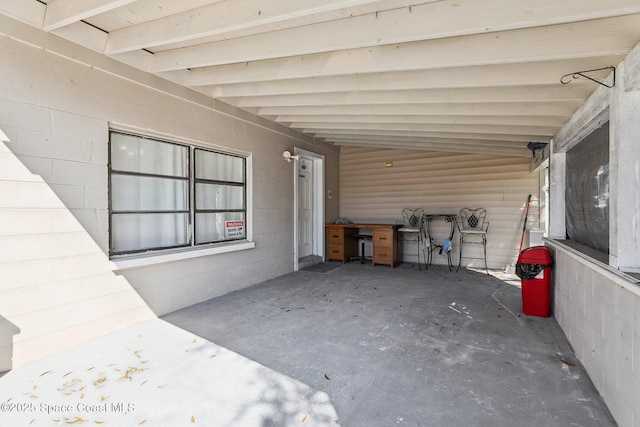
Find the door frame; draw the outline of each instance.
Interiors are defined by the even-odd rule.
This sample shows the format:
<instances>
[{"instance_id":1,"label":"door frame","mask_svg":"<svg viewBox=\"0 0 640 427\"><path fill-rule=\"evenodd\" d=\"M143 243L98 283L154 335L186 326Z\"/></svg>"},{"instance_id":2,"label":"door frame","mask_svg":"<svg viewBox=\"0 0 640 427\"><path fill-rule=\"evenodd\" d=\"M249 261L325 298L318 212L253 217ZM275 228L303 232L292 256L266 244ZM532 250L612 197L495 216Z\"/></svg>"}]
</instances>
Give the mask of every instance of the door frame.
<instances>
[{"instance_id":1,"label":"door frame","mask_svg":"<svg viewBox=\"0 0 640 427\"><path fill-rule=\"evenodd\" d=\"M312 251L312 255L322 257L322 261L325 261L324 249L325 245L324 239L325 239L324 227L325 215L324 186L325 174L324 170L325 156L320 154L316 153L296 147L294 147L294 155L299 155L313 161L312 181L313 203L312 217L313 225L312 233L313 237ZM294 271L299 271L298 244L298 206L299 202L298 197L298 164L293 168L294 186L294 243L293 247L294 263Z\"/></svg>"}]
</instances>

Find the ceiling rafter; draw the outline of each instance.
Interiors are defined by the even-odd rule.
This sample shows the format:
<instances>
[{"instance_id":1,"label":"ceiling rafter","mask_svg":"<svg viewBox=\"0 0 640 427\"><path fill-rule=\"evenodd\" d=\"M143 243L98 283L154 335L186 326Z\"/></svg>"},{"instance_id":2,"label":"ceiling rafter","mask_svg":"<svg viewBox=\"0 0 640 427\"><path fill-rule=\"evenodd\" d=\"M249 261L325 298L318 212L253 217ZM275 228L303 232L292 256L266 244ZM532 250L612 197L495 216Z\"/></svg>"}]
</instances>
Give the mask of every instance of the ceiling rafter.
<instances>
[{"instance_id":1,"label":"ceiling rafter","mask_svg":"<svg viewBox=\"0 0 640 427\"><path fill-rule=\"evenodd\" d=\"M379 90L407 90L437 88L464 88L529 86L559 84L558 70L582 69L580 67L589 64L604 66L610 63L619 63L624 55L583 59L546 61L542 64L525 63L486 65L474 67L463 67L386 73L295 79L284 81L270 81L213 86L203 91L217 97L238 97L254 95L312 94L325 92ZM588 84L587 82L578 80L573 84Z\"/></svg>"},{"instance_id":2,"label":"ceiling rafter","mask_svg":"<svg viewBox=\"0 0 640 427\"><path fill-rule=\"evenodd\" d=\"M454 102L458 103L481 102L488 104L499 102L528 102L571 101L582 102L593 89L587 85L553 85L549 85L508 87L502 86L491 87L461 88L439 88L396 90L383 90L328 92L309 94L253 95L228 99L234 104L244 108L256 108L270 106L353 105L374 104L378 105L387 104L393 105L425 103L437 104Z\"/></svg>"},{"instance_id":3,"label":"ceiling rafter","mask_svg":"<svg viewBox=\"0 0 640 427\"><path fill-rule=\"evenodd\" d=\"M273 119L279 123L291 125L296 122L304 121L306 123L348 123L352 122L367 123L401 123L458 124L484 124L497 125L530 126L548 126L560 128L567 118L563 116L506 116L484 115L473 116L461 115L375 115L355 115L333 114L325 114L323 115L284 115L278 116Z\"/></svg>"},{"instance_id":4,"label":"ceiling rafter","mask_svg":"<svg viewBox=\"0 0 640 427\"><path fill-rule=\"evenodd\" d=\"M532 135L539 139L531 139L539 141L542 138L550 139L557 130L551 127L537 126L490 125L488 124L459 124L455 125L443 124L417 123L397 123L393 124L387 123L359 123L314 123L310 124L304 123L294 123L291 127L295 129L299 129L306 133L315 133L325 129L338 131L346 129L357 130L414 131L425 132L436 132L445 133L453 131L469 133L476 133L516 135Z\"/></svg>"},{"instance_id":5,"label":"ceiling rafter","mask_svg":"<svg viewBox=\"0 0 640 427\"><path fill-rule=\"evenodd\" d=\"M487 140L496 142L507 141L518 141L527 143L534 140L538 136L534 135L510 134L498 134L482 133L478 132L472 133L460 131L438 132L434 131L426 133L421 131L409 130L403 130L397 131L374 129L317 129L314 133L317 137L331 139L331 135L362 135L392 137L428 137L442 139L452 139Z\"/></svg>"},{"instance_id":6,"label":"ceiling rafter","mask_svg":"<svg viewBox=\"0 0 640 427\"><path fill-rule=\"evenodd\" d=\"M85 0L81 1L71 0L56 0L47 4L44 18L43 27L46 31L52 31L79 21L126 5L134 2L136 0Z\"/></svg>"},{"instance_id":7,"label":"ceiling rafter","mask_svg":"<svg viewBox=\"0 0 640 427\"><path fill-rule=\"evenodd\" d=\"M397 45L387 45L249 62L194 69L188 71L179 78L188 86L200 86L315 77L430 69L555 60L574 58L590 58L596 56L625 55L632 49L640 27L640 16L633 15L606 19L596 23L592 21L535 28L506 31L497 36L493 33L414 42ZM619 45L612 45L610 38L614 33ZM557 39L568 38L565 43L556 43ZM593 37L594 32L602 32L602 37ZM493 49L487 50L486 45L491 45ZM589 44L583 41L588 38Z\"/></svg>"},{"instance_id":8,"label":"ceiling rafter","mask_svg":"<svg viewBox=\"0 0 640 427\"><path fill-rule=\"evenodd\" d=\"M363 142L370 141L387 142L424 143L445 143L450 145L457 144L463 145L476 144L485 146L500 147L518 147L522 148L521 142L508 140L500 141L482 140L462 138L437 138L426 136L399 136L377 135L355 134L334 134L325 136L338 140L360 141Z\"/></svg>"},{"instance_id":9,"label":"ceiling rafter","mask_svg":"<svg viewBox=\"0 0 640 427\"><path fill-rule=\"evenodd\" d=\"M640 5L634 0L610 0L620 5L621 9L613 10L607 2L590 2L585 5L576 0L568 0L534 8L525 0L494 0L488 5L483 2L466 1L457 3L455 11L457 19L451 20L452 6L450 2L436 2L407 8L395 9L300 27L291 28L255 35L160 52L155 55L152 71L157 72L219 65L372 46L460 36L526 28L587 20L597 16L601 18L640 12Z\"/></svg>"},{"instance_id":10,"label":"ceiling rafter","mask_svg":"<svg viewBox=\"0 0 640 427\"><path fill-rule=\"evenodd\" d=\"M336 140L332 142L336 145L341 145L356 146L371 148L371 147L419 150L434 151L459 152L464 153L491 154L499 154L512 156L525 157L530 156L530 152L518 147L510 148L499 147L477 144L457 144L453 143L449 144L443 143L411 143L387 141L376 142L366 141L346 141Z\"/></svg>"},{"instance_id":11,"label":"ceiling rafter","mask_svg":"<svg viewBox=\"0 0 640 427\"><path fill-rule=\"evenodd\" d=\"M606 71L616 67L640 41L640 2L636 0L523 0L329 0L127 0L0 0L0 32L110 74L178 96L215 110L278 129L306 140L316 139L342 146L372 147L459 152L477 152L501 156L530 156L529 141L549 141L599 85L584 78L561 85L561 77L577 70L606 69L594 76L599 82L610 78Z\"/></svg>"},{"instance_id":12,"label":"ceiling rafter","mask_svg":"<svg viewBox=\"0 0 640 427\"><path fill-rule=\"evenodd\" d=\"M490 114L496 116L544 116L565 115L567 120L582 104L574 101L563 102L511 103L493 103L489 105L481 102L473 103L414 104L392 105L377 105L373 104L363 105L335 105L313 106L281 107L263 107L258 110L259 114L267 116L293 115L303 118L307 115L314 115L330 113L345 115L355 115L373 114L381 116L388 115L437 115L444 114L469 116Z\"/></svg>"},{"instance_id":13,"label":"ceiling rafter","mask_svg":"<svg viewBox=\"0 0 640 427\"><path fill-rule=\"evenodd\" d=\"M298 0L294 2L287 0L272 0L268 2L261 0L224 0L192 10L116 30L110 33L106 53L113 54L127 52L143 48L148 49L166 45L188 41L245 30L313 15L325 14L356 6L370 5L374 6L381 3L380 0ZM410 5L420 0L407 0L403 4ZM332 14L323 19L329 20ZM259 27L255 32L262 32ZM313 21L323 20L319 17Z\"/></svg>"}]
</instances>

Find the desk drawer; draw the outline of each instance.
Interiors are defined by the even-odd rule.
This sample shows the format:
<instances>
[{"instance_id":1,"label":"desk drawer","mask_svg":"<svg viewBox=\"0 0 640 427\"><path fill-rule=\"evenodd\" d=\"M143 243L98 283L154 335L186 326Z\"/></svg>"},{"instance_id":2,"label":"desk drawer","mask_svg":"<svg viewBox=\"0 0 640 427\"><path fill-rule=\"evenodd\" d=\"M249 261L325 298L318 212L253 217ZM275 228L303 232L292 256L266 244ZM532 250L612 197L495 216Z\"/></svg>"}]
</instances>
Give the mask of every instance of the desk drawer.
<instances>
[{"instance_id":1,"label":"desk drawer","mask_svg":"<svg viewBox=\"0 0 640 427\"><path fill-rule=\"evenodd\" d=\"M336 228L332 229L329 229L328 234L328 245L342 245L344 241L345 232L343 228Z\"/></svg>"},{"instance_id":2,"label":"desk drawer","mask_svg":"<svg viewBox=\"0 0 640 427\"><path fill-rule=\"evenodd\" d=\"M393 265L393 254L390 249L380 248L375 248L373 255L373 260L374 264L378 264Z\"/></svg>"},{"instance_id":3,"label":"desk drawer","mask_svg":"<svg viewBox=\"0 0 640 427\"><path fill-rule=\"evenodd\" d=\"M395 229L375 229L373 239L374 243L373 258L373 264L384 264L393 267L397 264L397 247L396 243L397 233Z\"/></svg>"},{"instance_id":4,"label":"desk drawer","mask_svg":"<svg viewBox=\"0 0 640 427\"><path fill-rule=\"evenodd\" d=\"M330 260L336 260L343 261L344 259L344 245L340 244L335 245L333 244L329 244L328 247L328 253L327 255Z\"/></svg>"},{"instance_id":5,"label":"desk drawer","mask_svg":"<svg viewBox=\"0 0 640 427\"><path fill-rule=\"evenodd\" d=\"M375 229L373 238L374 242L374 246L380 248L392 248L394 244L393 230L381 229Z\"/></svg>"}]
</instances>

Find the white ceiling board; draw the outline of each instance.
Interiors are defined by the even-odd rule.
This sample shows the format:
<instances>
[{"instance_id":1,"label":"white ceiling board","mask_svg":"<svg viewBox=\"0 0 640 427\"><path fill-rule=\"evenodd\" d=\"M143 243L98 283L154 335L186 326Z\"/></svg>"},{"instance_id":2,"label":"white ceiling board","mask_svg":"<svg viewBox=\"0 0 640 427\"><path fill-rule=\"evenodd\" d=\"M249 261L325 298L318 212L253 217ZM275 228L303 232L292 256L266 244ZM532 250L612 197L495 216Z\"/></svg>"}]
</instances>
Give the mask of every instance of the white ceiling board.
<instances>
[{"instance_id":1,"label":"white ceiling board","mask_svg":"<svg viewBox=\"0 0 640 427\"><path fill-rule=\"evenodd\" d=\"M278 116L274 119L279 123L291 125L296 122L304 120L305 123L350 123L354 122L365 123L418 123L441 124L479 124L502 125L537 126L547 126L559 128L563 125L566 120L561 117L555 116L477 116L429 115L425 116L409 115L342 115L338 114L334 115L328 114L329 115L287 116Z\"/></svg>"},{"instance_id":2,"label":"white ceiling board","mask_svg":"<svg viewBox=\"0 0 640 427\"><path fill-rule=\"evenodd\" d=\"M193 86L217 85L260 81L343 75L461 67L522 62L535 62L599 56L625 55L637 44L640 14L622 17L522 30L507 31L498 35L492 33L364 48L249 62L193 69L183 77L186 85ZM611 42L612 36L620 43L614 46Z\"/></svg>"},{"instance_id":3,"label":"white ceiling board","mask_svg":"<svg viewBox=\"0 0 640 427\"><path fill-rule=\"evenodd\" d=\"M112 10L99 15L96 15L86 20L91 24L109 33L125 28L171 16L221 1L222 0L175 0L171 1L163 0L137 0L124 7Z\"/></svg>"},{"instance_id":4,"label":"white ceiling board","mask_svg":"<svg viewBox=\"0 0 640 427\"><path fill-rule=\"evenodd\" d=\"M619 14L640 13L640 5L637 1L623 0L611 0L607 2L586 2L573 0L536 2L535 7L527 0L493 0L489 2L479 2L472 0L463 0L453 4L447 1L385 11L301 27L291 28L261 34L158 53L152 69L156 72L234 63L380 45L401 43L499 31L585 20L592 16L615 16ZM612 10L609 3L618 3L628 7ZM547 7L539 7L537 3L545 3Z\"/></svg>"},{"instance_id":5,"label":"white ceiling board","mask_svg":"<svg viewBox=\"0 0 640 427\"><path fill-rule=\"evenodd\" d=\"M379 105L386 104L448 103L455 102L463 103L470 102L545 102L554 100L583 102L595 88L590 85L559 85L556 81L556 85L522 86L507 87L503 86L494 87L427 89L393 90L382 90L314 93L312 97L307 94L259 95L232 98L228 101L243 108L274 106L360 105L369 104Z\"/></svg>"},{"instance_id":6,"label":"white ceiling board","mask_svg":"<svg viewBox=\"0 0 640 427\"><path fill-rule=\"evenodd\" d=\"M528 86L558 84L562 75L580 70L616 65L622 60L623 56L619 56L549 61L534 64L530 63L502 64L466 67L386 73L356 74L355 75L257 82L251 83L212 86L211 91L215 97L238 97L256 95L308 94L343 91L404 90L440 88L463 88ZM584 79L576 80L574 84L588 84L595 90L595 84Z\"/></svg>"},{"instance_id":7,"label":"white ceiling board","mask_svg":"<svg viewBox=\"0 0 640 427\"><path fill-rule=\"evenodd\" d=\"M369 136L425 137L444 139L459 139L501 141L519 141L524 143L523 147L530 141L535 141L548 142L549 138L541 138L537 135L505 134L471 133L466 133L461 131L455 132L438 132L434 131L428 132L405 130L395 131L375 129L370 130L362 129L319 129L314 133L317 137L329 139L337 135L348 136L360 135Z\"/></svg>"},{"instance_id":8,"label":"white ceiling board","mask_svg":"<svg viewBox=\"0 0 640 427\"><path fill-rule=\"evenodd\" d=\"M56 0L47 4L43 27L46 31L52 31L57 29L108 11L133 3L136 0L85 0L81 1L73 0Z\"/></svg>"},{"instance_id":9,"label":"white ceiling board","mask_svg":"<svg viewBox=\"0 0 640 427\"><path fill-rule=\"evenodd\" d=\"M268 2L261 0L227 0L216 3L170 16L117 30L111 33L107 53L119 53L142 48L149 48L238 31L286 21L292 19L333 11L369 3L377 3L377 0L298 0L294 2L287 0L272 0Z\"/></svg>"},{"instance_id":10,"label":"white ceiling board","mask_svg":"<svg viewBox=\"0 0 640 427\"><path fill-rule=\"evenodd\" d=\"M267 2L260 0L0 0L0 33L153 87L218 107L224 112L304 133L309 136L342 145L394 147L403 144L422 150L465 150L476 144L478 151L509 156L530 152L525 145L530 141L548 141L599 86L583 77L561 85L560 77L580 71L617 66L640 41L640 2L636 0L484 0L275 0ZM592 78L612 83L611 68L591 74ZM58 37L47 37L46 30Z\"/></svg>"},{"instance_id":11,"label":"white ceiling board","mask_svg":"<svg viewBox=\"0 0 640 427\"><path fill-rule=\"evenodd\" d=\"M344 106L340 105L281 107L265 107L258 110L259 114L268 116L295 115L303 118L307 115L336 114L349 115L365 115L369 114L382 115L453 115L472 116L476 115L541 116L566 115L567 120L578 108L581 104L575 101L558 102L510 103L450 103L430 104L426 103L393 105L377 105L373 104Z\"/></svg>"}]
</instances>

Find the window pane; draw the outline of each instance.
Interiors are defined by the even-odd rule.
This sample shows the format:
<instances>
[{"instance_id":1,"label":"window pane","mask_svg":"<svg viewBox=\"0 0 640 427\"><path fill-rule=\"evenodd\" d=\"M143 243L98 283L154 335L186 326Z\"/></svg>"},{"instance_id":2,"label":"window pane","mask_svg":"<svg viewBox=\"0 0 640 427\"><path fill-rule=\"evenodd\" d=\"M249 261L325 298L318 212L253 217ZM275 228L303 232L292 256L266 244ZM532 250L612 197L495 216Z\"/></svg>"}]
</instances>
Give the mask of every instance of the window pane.
<instances>
[{"instance_id":1,"label":"window pane","mask_svg":"<svg viewBox=\"0 0 640 427\"><path fill-rule=\"evenodd\" d=\"M183 214L116 214L112 216L112 251L117 252L124 252L163 247L174 247L188 244L188 214Z\"/></svg>"},{"instance_id":2,"label":"window pane","mask_svg":"<svg viewBox=\"0 0 640 427\"><path fill-rule=\"evenodd\" d=\"M229 240L245 239L246 235L246 225L244 219L244 213L238 212L229 212L225 213L216 213L196 214L196 242L197 244Z\"/></svg>"},{"instance_id":3,"label":"window pane","mask_svg":"<svg viewBox=\"0 0 640 427\"><path fill-rule=\"evenodd\" d=\"M113 170L183 177L188 177L188 147L135 136L117 133L111 133L111 161Z\"/></svg>"},{"instance_id":4,"label":"window pane","mask_svg":"<svg viewBox=\"0 0 640 427\"><path fill-rule=\"evenodd\" d=\"M130 211L187 210L189 205L187 203L188 197L187 181L181 180L112 174L112 211Z\"/></svg>"},{"instance_id":5,"label":"window pane","mask_svg":"<svg viewBox=\"0 0 640 427\"><path fill-rule=\"evenodd\" d=\"M604 253L609 253L609 145L609 121L598 129L568 151L566 155L566 170L565 215L567 235L569 239L590 247Z\"/></svg>"},{"instance_id":6,"label":"window pane","mask_svg":"<svg viewBox=\"0 0 640 427\"><path fill-rule=\"evenodd\" d=\"M200 210L205 209L224 209L228 210L235 209L244 209L244 187L212 184L196 183L196 209Z\"/></svg>"},{"instance_id":7,"label":"window pane","mask_svg":"<svg viewBox=\"0 0 640 427\"><path fill-rule=\"evenodd\" d=\"M196 176L197 179L202 179L242 183L244 182L244 158L213 152L201 150L195 150Z\"/></svg>"}]
</instances>

